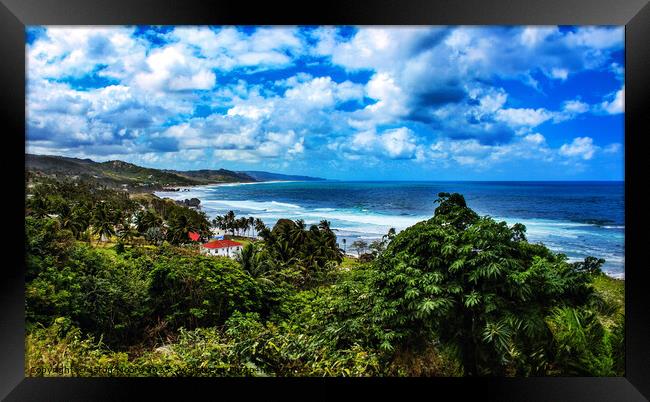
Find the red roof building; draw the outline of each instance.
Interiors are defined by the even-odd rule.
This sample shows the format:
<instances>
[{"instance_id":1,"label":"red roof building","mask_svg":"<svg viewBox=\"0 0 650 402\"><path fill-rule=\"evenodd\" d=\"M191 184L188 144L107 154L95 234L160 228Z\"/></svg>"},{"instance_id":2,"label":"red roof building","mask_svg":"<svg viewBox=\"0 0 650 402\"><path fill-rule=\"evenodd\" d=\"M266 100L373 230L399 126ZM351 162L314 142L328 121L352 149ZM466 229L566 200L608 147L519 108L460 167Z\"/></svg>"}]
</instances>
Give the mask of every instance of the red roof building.
<instances>
[{"instance_id":1,"label":"red roof building","mask_svg":"<svg viewBox=\"0 0 650 402\"><path fill-rule=\"evenodd\" d=\"M240 243L230 240L225 239L223 240L216 240L206 243L202 245L202 251L206 254L214 256L224 256L234 258L237 253L241 252L243 245Z\"/></svg>"},{"instance_id":2,"label":"red roof building","mask_svg":"<svg viewBox=\"0 0 650 402\"><path fill-rule=\"evenodd\" d=\"M204 249L205 248L212 249L216 249L233 247L242 246L242 244L238 242L230 240L225 239L223 240L216 240L203 244Z\"/></svg>"}]
</instances>

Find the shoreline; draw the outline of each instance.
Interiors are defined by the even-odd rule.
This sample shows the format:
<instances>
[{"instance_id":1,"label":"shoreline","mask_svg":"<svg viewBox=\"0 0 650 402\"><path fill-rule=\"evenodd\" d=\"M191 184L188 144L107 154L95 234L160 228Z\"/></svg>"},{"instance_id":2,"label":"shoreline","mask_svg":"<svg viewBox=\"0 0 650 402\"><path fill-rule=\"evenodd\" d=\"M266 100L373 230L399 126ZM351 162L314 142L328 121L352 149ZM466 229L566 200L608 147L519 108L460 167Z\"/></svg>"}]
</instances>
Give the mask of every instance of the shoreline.
<instances>
[{"instance_id":1,"label":"shoreline","mask_svg":"<svg viewBox=\"0 0 650 402\"><path fill-rule=\"evenodd\" d=\"M182 189L189 189L211 187L225 187L229 186L250 185L264 184L277 183L284 183L307 182L311 181L299 180L275 180L271 181L267 181L245 182L219 182L207 184L200 184L188 186L187 185L181 186L172 186L166 188L175 188L179 190L166 190L162 189L152 190L148 190L149 193L158 196L154 193L159 192L183 192Z\"/></svg>"},{"instance_id":2,"label":"shoreline","mask_svg":"<svg viewBox=\"0 0 650 402\"><path fill-rule=\"evenodd\" d=\"M308 182L303 180L274 180L272 181L248 182L226 182L175 187L182 191L171 191L157 190L148 192L153 196L157 198L167 198L175 201L185 198L198 198L201 202L203 207L205 201L216 201L214 200L208 200L195 194L183 197L183 189L191 190L194 189L248 185L261 184ZM369 242L375 239L381 238L381 234L372 234L368 232L354 230L344 227L336 230L350 231L357 234L339 235L337 232L337 237L351 239L358 238ZM550 224L574 226L601 226L587 223L569 222L550 220L547 221L539 219L539 224ZM603 270L603 273L610 278L625 281L625 271L621 272L609 270ZM494 219L506 221L509 225L513 222L523 222L527 220L523 219L496 217ZM567 257L567 262L571 263L579 261L582 261L582 257ZM549 247L543 240L528 240L532 243L542 243ZM561 253L566 254L566 251L559 249L550 249L555 253ZM249 211L246 215L263 218L252 211ZM620 229L619 226L609 228L606 224L603 228ZM333 212L338 212L346 213L335 208ZM323 219L332 220L332 217L325 217L324 215ZM168 193L164 195L155 193ZM237 209L234 207L228 207L231 209ZM269 217L264 217L267 221ZM398 232L405 229L401 228ZM310 218L301 218L306 220ZM527 226L533 226L528 223ZM228 208L224 206L224 210Z\"/></svg>"}]
</instances>

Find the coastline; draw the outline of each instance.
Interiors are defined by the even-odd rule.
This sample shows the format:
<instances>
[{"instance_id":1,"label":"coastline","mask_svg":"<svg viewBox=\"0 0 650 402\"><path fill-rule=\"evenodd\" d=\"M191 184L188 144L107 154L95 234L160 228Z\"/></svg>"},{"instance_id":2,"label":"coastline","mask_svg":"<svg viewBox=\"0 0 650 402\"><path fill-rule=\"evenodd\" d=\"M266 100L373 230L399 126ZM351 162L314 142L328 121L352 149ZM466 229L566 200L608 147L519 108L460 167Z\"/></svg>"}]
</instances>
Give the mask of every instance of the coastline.
<instances>
[{"instance_id":1,"label":"coastline","mask_svg":"<svg viewBox=\"0 0 650 402\"><path fill-rule=\"evenodd\" d=\"M178 190L168 190L162 189L150 190L146 191L153 195L157 192L181 192L185 189L190 190L190 189L212 187L226 187L230 186L251 185L263 184L280 183L307 182L309 181L301 180L275 180L271 181L266 181L244 182L218 182L207 184L202 184L178 186L171 186L166 188L175 188Z\"/></svg>"},{"instance_id":2,"label":"coastline","mask_svg":"<svg viewBox=\"0 0 650 402\"><path fill-rule=\"evenodd\" d=\"M242 210L241 214L264 219L269 226L278 218L303 219L309 223L317 223L319 219L326 219L332 222L332 226L340 239L347 239L349 245L355 240L363 240L369 243L375 239L381 238L382 231L376 230L375 225L389 225L396 228L400 231L422 220L419 216L413 216L413 222L402 227L395 221L399 216L384 215L380 212L375 214L371 211L358 214L341 207L315 208L311 206L307 207L291 200L271 201L267 198L258 200L254 196L246 199L246 193L256 194L256 190L237 190L238 193L243 192L243 198L227 199L214 199L204 194L169 193L164 191L152 192L154 196L161 198L179 199L196 197L201 200L201 207L206 208L211 216L225 211L229 209ZM619 225L597 225L550 219L506 218L498 216L494 219L506 221L510 225L515 222L525 224L529 230L528 237L531 243L542 243L557 253L567 254L569 262L583 261L584 256L571 254L570 249L562 248L562 242L557 239L557 233L573 236L587 230L620 229ZM614 251L607 249L597 249L598 245L592 245L581 252L585 255L591 255L606 259L609 263L603 270L609 278L625 280L624 255L608 255ZM281 180L248 182L231 182L179 187L186 190L261 184L308 182L296 180L289 181ZM549 229L556 232L547 239Z\"/></svg>"}]
</instances>

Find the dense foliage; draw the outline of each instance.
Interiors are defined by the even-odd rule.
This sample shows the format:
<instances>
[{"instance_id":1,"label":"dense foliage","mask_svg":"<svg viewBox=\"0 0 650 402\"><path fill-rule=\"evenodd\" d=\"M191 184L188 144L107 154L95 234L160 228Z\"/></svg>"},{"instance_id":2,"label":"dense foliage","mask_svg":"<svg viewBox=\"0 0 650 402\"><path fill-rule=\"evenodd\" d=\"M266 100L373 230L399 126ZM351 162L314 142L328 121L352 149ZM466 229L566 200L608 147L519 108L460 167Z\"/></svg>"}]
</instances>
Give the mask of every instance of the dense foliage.
<instances>
[{"instance_id":1,"label":"dense foliage","mask_svg":"<svg viewBox=\"0 0 650 402\"><path fill-rule=\"evenodd\" d=\"M84 181L58 181L42 178L30 185L26 203L26 211L28 216L41 219L48 218L56 218L60 228L70 230L76 239L89 241L96 237L97 241L107 241L115 235L123 243L144 242L159 245L164 239L173 244L189 243L188 231L198 232L204 238L209 237L210 224L204 212L181 206L169 199L160 199L154 196L133 198L127 192L113 190Z\"/></svg>"},{"instance_id":2,"label":"dense foliage","mask_svg":"<svg viewBox=\"0 0 650 402\"><path fill-rule=\"evenodd\" d=\"M599 271L603 261L591 258L573 264L539 244L527 243L523 225L511 226L474 213L459 194L441 194L433 217L398 234L393 231L360 251L360 259L345 258L327 221L307 227L303 221L280 220L271 228L251 228L262 240L248 242L237 259L203 256L188 242L187 231L199 231L204 237L211 226L201 212L152 197L129 197L127 193L76 183L44 181L29 187L26 219L27 288L26 293L27 334L26 343L26 375L195 376L320 376L623 375L623 282L606 277ZM225 215L218 225L236 221L237 217Z\"/></svg>"},{"instance_id":3,"label":"dense foliage","mask_svg":"<svg viewBox=\"0 0 650 402\"><path fill-rule=\"evenodd\" d=\"M468 208L460 195L442 193L434 218L409 228L399 235L377 261L377 272L373 284L378 296L373 312L380 317L382 348L393 351L395 347L420 349L434 339L455 349L467 375L540 375L552 369L554 345L548 341L556 335L546 321L549 315L557 319L556 310L585 306L594 295L589 274L567 263L565 256L553 254L543 246L529 244L525 239L522 226L509 227L488 217L480 217ZM592 329L593 342L600 342L603 335L600 327ZM562 326L566 317L558 316Z\"/></svg>"}]
</instances>

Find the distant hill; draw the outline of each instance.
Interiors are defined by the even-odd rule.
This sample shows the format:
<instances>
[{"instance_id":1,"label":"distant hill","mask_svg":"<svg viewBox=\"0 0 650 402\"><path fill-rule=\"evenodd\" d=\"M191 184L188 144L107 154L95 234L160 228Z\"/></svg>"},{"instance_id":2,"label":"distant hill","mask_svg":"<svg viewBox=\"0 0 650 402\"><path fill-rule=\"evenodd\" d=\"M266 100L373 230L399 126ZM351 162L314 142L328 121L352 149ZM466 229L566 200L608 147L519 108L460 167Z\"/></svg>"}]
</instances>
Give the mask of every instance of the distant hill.
<instances>
[{"instance_id":1,"label":"distant hill","mask_svg":"<svg viewBox=\"0 0 650 402\"><path fill-rule=\"evenodd\" d=\"M68 157L45 155L26 154L26 171L33 175L60 178L69 178L97 182L111 188L124 188L134 191L152 191L170 187L174 187L236 182L279 181L299 180L303 181L324 180L319 178L278 174L260 171L240 172L231 171L227 169L182 171L147 168L118 160L103 162L96 162L89 159L81 159Z\"/></svg>"},{"instance_id":2,"label":"distant hill","mask_svg":"<svg viewBox=\"0 0 650 402\"><path fill-rule=\"evenodd\" d=\"M126 188L131 190L146 191L157 190L165 187L186 186L227 182L255 182L255 179L244 174L223 169L181 172L170 170L162 170L142 167L129 163L117 160L104 162L96 162L89 159L82 159L57 156L26 154L26 170L32 174L53 177L79 179L94 181L113 188Z\"/></svg>"},{"instance_id":3,"label":"distant hill","mask_svg":"<svg viewBox=\"0 0 650 402\"><path fill-rule=\"evenodd\" d=\"M266 172L262 171L241 171L237 173L242 173L247 175L253 178L257 181L308 181L322 181L327 179L322 178L306 176L292 175L287 175L275 173Z\"/></svg>"},{"instance_id":4,"label":"distant hill","mask_svg":"<svg viewBox=\"0 0 650 402\"><path fill-rule=\"evenodd\" d=\"M235 181L242 182L251 182L258 181L253 177L241 172L230 171L225 169L211 170L203 169L205 170L181 171L174 171L172 170L168 171L191 179L212 182L231 182Z\"/></svg>"}]
</instances>

